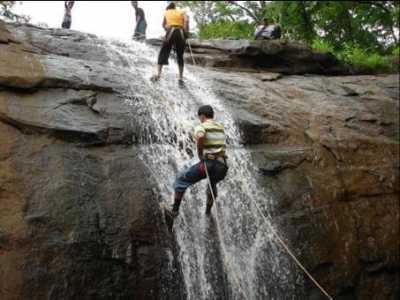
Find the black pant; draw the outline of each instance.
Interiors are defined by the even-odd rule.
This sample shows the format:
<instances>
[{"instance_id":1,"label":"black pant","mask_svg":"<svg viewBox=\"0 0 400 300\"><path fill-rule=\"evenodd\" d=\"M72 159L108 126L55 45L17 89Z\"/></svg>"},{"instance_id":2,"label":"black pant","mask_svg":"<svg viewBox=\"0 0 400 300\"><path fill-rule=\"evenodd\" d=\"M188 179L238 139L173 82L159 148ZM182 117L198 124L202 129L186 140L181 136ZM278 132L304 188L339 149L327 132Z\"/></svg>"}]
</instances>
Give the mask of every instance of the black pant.
<instances>
[{"instance_id":1,"label":"black pant","mask_svg":"<svg viewBox=\"0 0 400 300\"><path fill-rule=\"evenodd\" d=\"M206 166L210 178L211 186L212 186L214 195L217 196L217 183L224 179L227 174L228 168L226 164L216 160L206 160L198 163L192 166L188 169L180 173L175 180L174 189L176 193L184 193L187 188L200 181L206 178L206 172L205 168ZM210 192L208 186L208 193Z\"/></svg>"},{"instance_id":2,"label":"black pant","mask_svg":"<svg viewBox=\"0 0 400 300\"><path fill-rule=\"evenodd\" d=\"M163 43L159 54L158 61L158 65L168 65L168 61L171 51L172 47L174 46L177 56L177 61L179 66L184 66L184 61L183 57L186 44L186 41L184 35L183 30L178 28L173 28L167 32L166 39ZM171 30L173 31L171 35Z\"/></svg>"},{"instance_id":3,"label":"black pant","mask_svg":"<svg viewBox=\"0 0 400 300\"><path fill-rule=\"evenodd\" d=\"M62 24L62 28L66 29L70 29L72 20L72 17L69 15L65 14L63 20Z\"/></svg>"},{"instance_id":4,"label":"black pant","mask_svg":"<svg viewBox=\"0 0 400 300\"><path fill-rule=\"evenodd\" d=\"M225 178L227 174L228 168L226 164L215 160L214 159L210 165L207 164L211 185L213 192L213 193L216 198L218 194L217 187L217 183L221 181ZM211 195L210 188L211 187L207 186L207 193Z\"/></svg>"}]
</instances>

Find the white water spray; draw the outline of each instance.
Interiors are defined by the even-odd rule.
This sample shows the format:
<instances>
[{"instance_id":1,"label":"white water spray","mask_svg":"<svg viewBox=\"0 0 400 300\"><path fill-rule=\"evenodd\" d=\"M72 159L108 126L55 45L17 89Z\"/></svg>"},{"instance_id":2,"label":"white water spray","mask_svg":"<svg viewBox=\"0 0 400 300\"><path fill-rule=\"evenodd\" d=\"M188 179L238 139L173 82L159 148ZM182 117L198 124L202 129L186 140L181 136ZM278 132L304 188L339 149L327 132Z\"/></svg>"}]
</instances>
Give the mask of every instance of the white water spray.
<instances>
[{"instance_id":1,"label":"white water spray","mask_svg":"<svg viewBox=\"0 0 400 300\"><path fill-rule=\"evenodd\" d=\"M215 108L217 120L224 123L229 142L227 153L228 157L229 170L227 178L220 184L217 202L213 209L211 219L205 215L205 196L206 182L199 183L187 191L181 206L181 212L174 225L176 237L179 247L179 258L185 283L187 299L294 299L295 277L289 259L272 239L270 228L271 224L266 224L250 200L255 201L267 216L274 200L256 183L257 169L253 163L251 155L240 143L240 134L232 116L225 108L223 104L199 78L196 74L201 68L191 67L185 69L186 88L178 88L175 63L171 60L171 67L165 69L161 81L153 85L148 80L155 70L157 51L138 43L123 44L109 43L110 57L113 62L124 60L131 72L137 76L139 84L127 82L133 96L126 100L131 103L143 133L140 138L141 150L141 157L151 171L160 193L166 202L173 204L173 184L177 171L196 163L195 146L191 136L194 127L198 122L196 114L199 106L203 104L210 104ZM141 101L132 101L139 96Z\"/></svg>"}]
</instances>

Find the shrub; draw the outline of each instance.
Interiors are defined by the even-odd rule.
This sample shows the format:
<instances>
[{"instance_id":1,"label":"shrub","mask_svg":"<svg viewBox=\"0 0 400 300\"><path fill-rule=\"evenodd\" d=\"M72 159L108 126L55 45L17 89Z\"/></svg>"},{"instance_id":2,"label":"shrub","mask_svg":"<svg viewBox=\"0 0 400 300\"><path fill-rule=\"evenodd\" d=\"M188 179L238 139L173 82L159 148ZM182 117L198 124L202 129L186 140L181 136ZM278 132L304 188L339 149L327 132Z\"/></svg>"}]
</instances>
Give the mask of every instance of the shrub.
<instances>
[{"instance_id":1,"label":"shrub","mask_svg":"<svg viewBox=\"0 0 400 300\"><path fill-rule=\"evenodd\" d=\"M317 39L313 39L315 40L313 41L311 47L315 50L321 53L330 53L334 54L335 53L334 49L329 43L322 40L318 38Z\"/></svg>"},{"instance_id":2,"label":"shrub","mask_svg":"<svg viewBox=\"0 0 400 300\"><path fill-rule=\"evenodd\" d=\"M392 52L392 58L393 66L392 70L397 72L397 74L400 70L400 46L398 46L394 48Z\"/></svg>"},{"instance_id":3,"label":"shrub","mask_svg":"<svg viewBox=\"0 0 400 300\"><path fill-rule=\"evenodd\" d=\"M343 61L352 65L363 68L370 71L387 71L391 69L391 60L389 56L382 55L376 52L372 52L367 49L361 48L360 46L351 44L346 44L343 50L336 55Z\"/></svg>"},{"instance_id":4,"label":"shrub","mask_svg":"<svg viewBox=\"0 0 400 300\"><path fill-rule=\"evenodd\" d=\"M398 46L394 48L392 52L392 55L395 57L399 58L400 56L400 46Z\"/></svg>"},{"instance_id":5,"label":"shrub","mask_svg":"<svg viewBox=\"0 0 400 300\"><path fill-rule=\"evenodd\" d=\"M254 39L254 25L250 24L245 21L239 21L235 22L229 21L219 21L217 22L210 23L203 26L199 29L199 38L202 39L225 38L226 39Z\"/></svg>"}]
</instances>

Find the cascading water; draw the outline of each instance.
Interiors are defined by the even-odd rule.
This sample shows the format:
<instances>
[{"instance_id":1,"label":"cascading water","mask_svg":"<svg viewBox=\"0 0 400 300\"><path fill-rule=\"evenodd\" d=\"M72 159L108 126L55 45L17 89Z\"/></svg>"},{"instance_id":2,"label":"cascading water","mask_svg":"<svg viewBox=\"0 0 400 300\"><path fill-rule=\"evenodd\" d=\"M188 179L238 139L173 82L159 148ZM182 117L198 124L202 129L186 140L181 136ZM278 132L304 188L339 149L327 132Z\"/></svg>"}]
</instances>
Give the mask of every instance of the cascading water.
<instances>
[{"instance_id":1,"label":"cascading water","mask_svg":"<svg viewBox=\"0 0 400 300\"><path fill-rule=\"evenodd\" d=\"M108 44L111 61L121 61L137 78L137 83L126 82L132 93L131 99L126 99L133 107L136 125L141 127L140 141L142 158L152 172L162 198L169 206L173 201L173 182L178 171L197 162L194 143L191 136L194 127L198 122L196 114L199 104L211 104L216 112L216 118L224 124L228 138L228 157L229 170L227 178L220 184L217 202L213 208L211 217L205 216L205 197L206 181L200 183L186 191L180 214L174 225L176 238L179 248L179 259L184 279L186 299L297 299L295 290L297 285L301 285L296 269L281 248L273 240L271 232L271 223L267 225L254 204L255 202L267 216L273 205L268 193L256 184L257 170L252 161L251 155L240 143L240 134L232 116L195 73L205 71L193 66L185 69L186 88L178 88L175 66L166 69L160 82L153 84L148 79L155 70L156 50L139 43L125 44L112 42Z\"/></svg>"}]
</instances>

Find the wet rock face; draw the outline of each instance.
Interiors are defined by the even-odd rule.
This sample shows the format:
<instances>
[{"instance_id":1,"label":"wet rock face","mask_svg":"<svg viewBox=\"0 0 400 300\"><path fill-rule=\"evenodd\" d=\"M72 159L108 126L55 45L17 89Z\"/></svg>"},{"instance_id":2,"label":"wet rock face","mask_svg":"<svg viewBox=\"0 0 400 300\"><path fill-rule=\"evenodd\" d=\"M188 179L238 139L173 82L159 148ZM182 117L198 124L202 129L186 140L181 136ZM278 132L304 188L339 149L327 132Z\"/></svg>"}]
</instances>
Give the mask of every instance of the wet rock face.
<instances>
[{"instance_id":1,"label":"wet rock face","mask_svg":"<svg viewBox=\"0 0 400 300\"><path fill-rule=\"evenodd\" d=\"M6 25L0 22L0 299L160 299L176 292L163 289L162 282L169 280L166 270L171 262L165 250L173 248L172 242L166 238L158 204L159 200L148 172L138 155L136 140L137 129L132 123L132 112L126 103L124 80L132 80L117 67L111 67L105 48L90 36L76 32L60 30L46 30L28 26Z\"/></svg>"},{"instance_id":2,"label":"wet rock face","mask_svg":"<svg viewBox=\"0 0 400 300\"><path fill-rule=\"evenodd\" d=\"M112 62L105 42L93 36L71 31L4 24L0 22L0 299L175 299L184 298L179 272L168 272L175 245L166 235L161 219L154 183L139 155L139 141L146 141L126 100L128 94L140 102L144 78L132 75L123 57ZM311 64L312 55L304 48L296 60L294 50L284 59L296 65L269 66L271 73L221 72L204 69L195 74L205 80L234 116L241 131L243 143L252 152L260 172L257 180L272 193L276 203L271 215L292 248L306 266L336 299L397 299L399 295L399 93L398 76L359 76L345 77L285 76L294 73L340 74L335 63L324 65L327 61ZM211 61L226 61L224 68L246 57L282 55L286 51L280 43L272 47L241 43L211 41L202 45L192 44L198 58ZM309 299L318 299L319 295L310 282L305 280ZM243 63L242 67L254 69L254 65ZM312 71L324 66L323 72Z\"/></svg>"},{"instance_id":3,"label":"wet rock face","mask_svg":"<svg viewBox=\"0 0 400 300\"><path fill-rule=\"evenodd\" d=\"M264 81L263 76L239 73L224 73L208 71L202 75L225 102L241 125L243 142L252 152L260 171L260 183L270 190L277 202L271 213L295 251L311 272L328 290L337 299L396 299L400 296L399 197L399 75L338 77L294 76L281 78L274 81ZM320 295L310 282L306 280L310 298Z\"/></svg>"}]
</instances>

